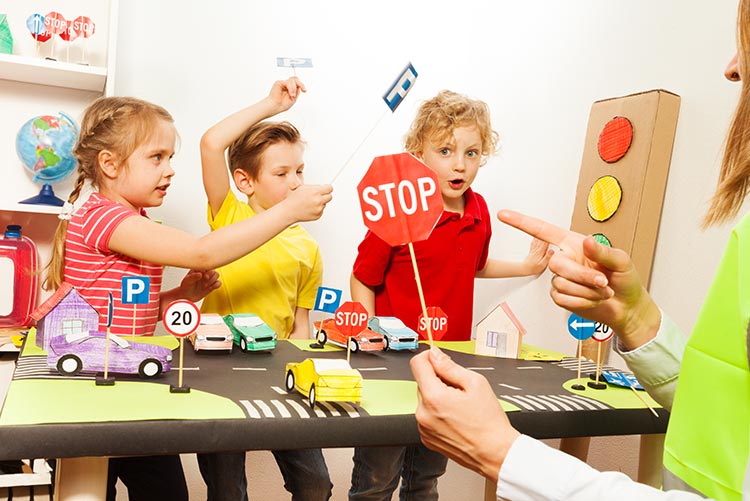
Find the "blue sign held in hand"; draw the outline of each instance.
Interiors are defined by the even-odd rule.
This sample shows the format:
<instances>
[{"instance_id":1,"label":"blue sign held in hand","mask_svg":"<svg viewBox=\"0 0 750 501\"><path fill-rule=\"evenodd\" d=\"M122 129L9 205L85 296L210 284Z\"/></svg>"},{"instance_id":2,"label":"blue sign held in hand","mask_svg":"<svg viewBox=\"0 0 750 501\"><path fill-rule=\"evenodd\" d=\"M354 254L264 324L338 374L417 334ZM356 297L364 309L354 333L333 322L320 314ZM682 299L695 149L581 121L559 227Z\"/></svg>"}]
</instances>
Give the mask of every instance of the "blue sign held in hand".
<instances>
[{"instance_id":1,"label":"blue sign held in hand","mask_svg":"<svg viewBox=\"0 0 750 501\"><path fill-rule=\"evenodd\" d=\"M408 63L391 86L382 97L391 111L394 112L411 89L418 75L417 72L411 63Z\"/></svg>"},{"instance_id":2,"label":"blue sign held in hand","mask_svg":"<svg viewBox=\"0 0 750 501\"><path fill-rule=\"evenodd\" d=\"M312 60L311 58L285 57L277 57L277 67L307 68L313 67Z\"/></svg>"},{"instance_id":3,"label":"blue sign held in hand","mask_svg":"<svg viewBox=\"0 0 750 501\"><path fill-rule=\"evenodd\" d=\"M595 332L596 322L585 319L575 314L571 314L568 318L567 324L569 333L577 340L582 341L591 338Z\"/></svg>"},{"instance_id":4,"label":"blue sign held in hand","mask_svg":"<svg viewBox=\"0 0 750 501\"><path fill-rule=\"evenodd\" d=\"M342 290L324 287L320 286L318 289L315 303L314 310L330 313L335 313L338 308L342 298Z\"/></svg>"}]
</instances>

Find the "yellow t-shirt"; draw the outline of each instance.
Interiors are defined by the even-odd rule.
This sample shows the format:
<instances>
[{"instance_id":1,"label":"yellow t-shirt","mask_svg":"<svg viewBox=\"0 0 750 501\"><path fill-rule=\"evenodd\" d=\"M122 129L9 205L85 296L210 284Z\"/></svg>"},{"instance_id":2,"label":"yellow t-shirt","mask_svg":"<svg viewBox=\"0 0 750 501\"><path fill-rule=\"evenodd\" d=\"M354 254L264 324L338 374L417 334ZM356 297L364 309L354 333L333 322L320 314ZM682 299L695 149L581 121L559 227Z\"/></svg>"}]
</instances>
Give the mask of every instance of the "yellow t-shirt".
<instances>
[{"instance_id":1,"label":"yellow t-shirt","mask_svg":"<svg viewBox=\"0 0 750 501\"><path fill-rule=\"evenodd\" d=\"M222 315L233 313L256 313L283 339L288 337L293 327L295 308L313 309L318 288L322 282L323 265L317 242L298 224L286 229L254 251L233 262L218 269L222 285L205 298L200 309L204 312L213 312ZM214 219L208 207L208 223L212 230L252 217L256 214L247 203L239 201L231 190Z\"/></svg>"}]
</instances>

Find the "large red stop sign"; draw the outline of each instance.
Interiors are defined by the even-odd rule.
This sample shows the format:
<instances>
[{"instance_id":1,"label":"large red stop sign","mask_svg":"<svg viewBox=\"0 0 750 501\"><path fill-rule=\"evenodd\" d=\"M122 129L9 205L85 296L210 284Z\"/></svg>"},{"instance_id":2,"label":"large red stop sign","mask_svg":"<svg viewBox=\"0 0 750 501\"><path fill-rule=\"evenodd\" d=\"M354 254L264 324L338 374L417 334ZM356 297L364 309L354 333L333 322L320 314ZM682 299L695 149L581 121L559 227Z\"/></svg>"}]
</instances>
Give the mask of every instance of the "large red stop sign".
<instances>
[{"instance_id":1,"label":"large red stop sign","mask_svg":"<svg viewBox=\"0 0 750 501\"><path fill-rule=\"evenodd\" d=\"M427 239L443 211L443 203L436 173L408 152L399 154L376 157L358 185L358 190L363 219L366 226L378 236L392 246L401 245Z\"/></svg>"},{"instance_id":2,"label":"large red stop sign","mask_svg":"<svg viewBox=\"0 0 750 501\"><path fill-rule=\"evenodd\" d=\"M359 302L347 301L342 304L336 311L334 315L334 322L339 331L348 337L358 334L367 327L368 319L368 313L364 306Z\"/></svg>"},{"instance_id":3,"label":"large red stop sign","mask_svg":"<svg viewBox=\"0 0 750 501\"><path fill-rule=\"evenodd\" d=\"M433 340L439 340L443 338L447 332L448 328L448 317L440 307L426 307L427 318L421 313L418 322L418 332L421 338L428 339L428 333L427 328L429 324L431 331Z\"/></svg>"}]
</instances>

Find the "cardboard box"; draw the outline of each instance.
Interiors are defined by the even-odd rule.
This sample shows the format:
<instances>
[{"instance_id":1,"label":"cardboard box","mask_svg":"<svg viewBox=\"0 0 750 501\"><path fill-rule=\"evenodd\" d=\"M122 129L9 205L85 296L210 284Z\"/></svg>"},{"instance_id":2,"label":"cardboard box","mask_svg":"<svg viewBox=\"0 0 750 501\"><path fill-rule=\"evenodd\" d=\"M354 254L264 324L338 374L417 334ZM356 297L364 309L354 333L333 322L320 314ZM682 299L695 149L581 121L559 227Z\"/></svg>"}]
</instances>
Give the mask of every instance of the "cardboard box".
<instances>
[{"instance_id":1,"label":"cardboard box","mask_svg":"<svg viewBox=\"0 0 750 501\"><path fill-rule=\"evenodd\" d=\"M650 278L679 111L680 97L668 91L659 89L625 96L597 101L592 105L589 120L571 224L571 229L584 234L604 234L614 247L622 249L630 254L644 284L648 288ZM622 193L620 205L611 217L603 221L597 221L590 215L588 205L589 193L596 182L604 176L612 176L619 181ZM598 146L601 134L607 124L616 117L625 117L632 125L632 139L629 147L623 156L616 161L608 162L601 157Z\"/></svg>"}]
</instances>

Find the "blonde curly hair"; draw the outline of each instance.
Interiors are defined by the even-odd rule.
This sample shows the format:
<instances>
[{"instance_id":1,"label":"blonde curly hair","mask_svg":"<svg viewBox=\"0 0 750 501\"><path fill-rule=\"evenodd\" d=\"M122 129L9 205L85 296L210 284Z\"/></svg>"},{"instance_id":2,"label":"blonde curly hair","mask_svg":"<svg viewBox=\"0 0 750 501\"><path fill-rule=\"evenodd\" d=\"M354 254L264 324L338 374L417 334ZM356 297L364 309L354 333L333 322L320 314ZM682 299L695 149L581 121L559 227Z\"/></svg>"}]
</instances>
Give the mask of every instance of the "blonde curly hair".
<instances>
[{"instance_id":1,"label":"blonde curly hair","mask_svg":"<svg viewBox=\"0 0 750 501\"><path fill-rule=\"evenodd\" d=\"M449 90L443 90L434 97L423 102L404 139L404 146L407 151L418 157L423 152L427 141L440 143L446 141L453 136L455 128L476 126L479 132L482 144L481 149L481 165L485 164L488 158L496 152L498 145L499 135L492 129L489 108L486 103Z\"/></svg>"}]
</instances>

